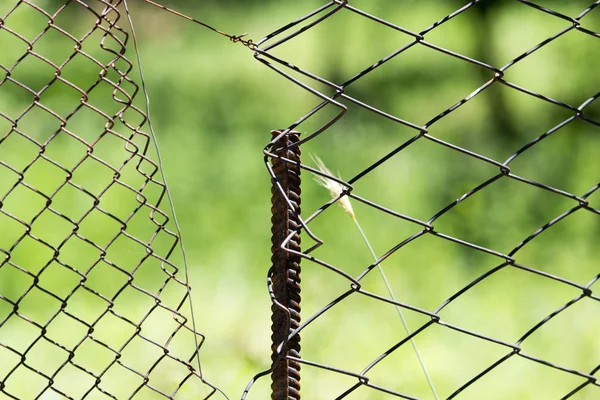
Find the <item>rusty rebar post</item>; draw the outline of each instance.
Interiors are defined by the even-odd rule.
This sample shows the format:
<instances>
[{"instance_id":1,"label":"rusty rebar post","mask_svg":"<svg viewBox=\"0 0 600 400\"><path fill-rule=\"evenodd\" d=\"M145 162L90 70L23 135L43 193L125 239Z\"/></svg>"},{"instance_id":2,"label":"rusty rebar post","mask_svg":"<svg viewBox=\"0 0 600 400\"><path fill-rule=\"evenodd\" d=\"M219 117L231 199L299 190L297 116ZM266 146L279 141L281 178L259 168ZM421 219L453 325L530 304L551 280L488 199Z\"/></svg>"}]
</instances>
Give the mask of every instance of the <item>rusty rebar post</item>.
<instances>
[{"instance_id":1,"label":"rusty rebar post","mask_svg":"<svg viewBox=\"0 0 600 400\"><path fill-rule=\"evenodd\" d=\"M300 251L300 235L296 232L283 250L282 246L285 240L299 226L300 204L300 166L275 158L272 162L274 172L276 179L272 185L272 272L271 277L273 294L277 302L289 311L288 313L275 304L272 305L272 359L273 363L272 382L272 400L300 400L300 363L286 357L299 357L300 349L300 335L294 335L283 348L283 357L279 357L277 347L287 339L291 331L297 328L300 323L300 257L286 250ZM275 144L275 149L285 147L299 141L299 133L292 131L278 140ZM300 151L299 146L279 153L283 157L300 163ZM271 131L274 138L280 135L281 131ZM285 198L282 194L281 188L285 194Z\"/></svg>"}]
</instances>

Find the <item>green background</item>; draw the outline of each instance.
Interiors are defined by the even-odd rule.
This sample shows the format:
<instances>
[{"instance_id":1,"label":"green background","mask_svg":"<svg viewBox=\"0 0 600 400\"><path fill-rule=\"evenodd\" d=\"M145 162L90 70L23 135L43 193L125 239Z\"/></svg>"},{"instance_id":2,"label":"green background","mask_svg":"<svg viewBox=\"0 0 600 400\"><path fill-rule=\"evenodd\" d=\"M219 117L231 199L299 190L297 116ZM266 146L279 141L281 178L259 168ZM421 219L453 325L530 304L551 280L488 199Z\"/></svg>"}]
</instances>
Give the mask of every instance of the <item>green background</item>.
<instances>
[{"instance_id":1,"label":"green background","mask_svg":"<svg viewBox=\"0 0 600 400\"><path fill-rule=\"evenodd\" d=\"M272 130L286 128L318 104L320 100L255 60L249 50L199 26L143 3L130 1L151 103L151 114L187 250L196 321L206 340L201 351L203 374L232 398L239 398L250 378L270 365L270 303L265 280L270 263L270 183L262 153ZM348 87L347 94L420 127L494 77L492 71L418 44ZM355 183L354 194L423 221L498 172L497 167L422 138ZM573 115L571 111L497 83L427 129L432 136L503 163L520 148ZM538 322L582 293L579 288L508 266L473 287L439 314L444 322L513 344ZM436 231L505 254L546 223L577 205L578 201L504 177L443 215L434 225ZM430 43L499 68L572 23L517 2L483 1L424 36ZM302 334L303 358L356 373L406 336L394 307L355 293L308 326ZM275 56L339 84L411 41L411 37L344 10L273 51ZM502 263L503 259L427 234L391 255L382 263L398 300L431 312L472 280ZM599 91L600 39L573 29L508 69L503 79L576 108ZM513 174L580 196L598 184L600 141L598 126L576 119L519 156L510 166ZM303 161L312 167L311 154L319 155L330 169L348 180L419 132L346 102L350 111L328 131L302 146ZM515 257L520 264L586 286L598 273L600 222L597 214L580 209L527 244ZM600 303L585 297L539 329L521 345L524 353L586 374L599 364ZM417 336L416 343L442 399L511 350L436 324ZM239 1L163 2L233 35L245 33L255 41L320 6L324 2ZM457 397L463 399L558 399L586 380L515 355ZM326 244L312 254L355 277L373 262L352 220L337 206L329 208L309 226ZM465 4L460 1L363 1L350 4L417 33ZM367 374L373 384L420 398L433 398L411 348L407 343ZM354 201L355 213L379 257L422 228ZM303 316L304 320L349 288L349 281L308 260L302 268ZM333 399L358 381L354 378L303 365L303 398ZM51 79L55 71L28 56L14 71L13 78L39 90ZM48 20L26 4L5 21L6 26L33 39ZM89 12L73 1L54 22L80 38L95 21ZM22 169L38 150L13 139L0 141L0 160ZM3 202L3 209L29 220L44 202L16 189ZM73 42L54 31L33 47L50 59L63 60L73 52ZM0 267L0 295L16 300L32 283L6 264ZM303 216L309 216L329 200L328 193L303 171ZM85 148L60 134L48 147L48 157L69 166ZM32 101L19 89L5 84L0 87L0 112L14 116ZM55 118L43 113L24 120L18 128L31 137L48 138L58 123ZM22 244L12 260L35 274L49 256L33 244ZM67 113L80 101L78 92L50 87L44 103L59 113ZM52 166L37 164L28 172L31 185L50 193L62 178ZM97 78L97 66L83 62L65 68L64 78L81 87ZM25 51L22 43L0 30L0 65L9 66ZM538 1L542 5L574 18L592 2L588 1ZM100 243L115 234L113 225L100 215L88 217L89 231ZM28 328L12 323L0 328L0 343L28 343ZM39 221L36 233L50 242L64 237L70 228L54 221ZM85 284L111 294L120 280L107 268ZM124 155L121 141L98 144L97 157L118 164ZM338 111L328 106L297 129L304 135L314 132ZM97 136L98 122L84 116L66 126L81 135ZM87 188L102 188L107 178L91 166L77 177ZM75 191L64 194L64 209L79 214L90 206ZM127 213L136 201L114 190L107 207ZM376 269L364 279L364 289L389 298ZM10 248L20 228L2 220L0 248ZM26 398L36 392L23 376L13 375L11 390ZM68 292L70 278L47 273L47 288ZM250 393L251 400L268 398L270 379L264 376ZM580 21L584 28L600 32L600 6ZM123 312L134 315L148 305L134 296L122 301ZM391 396L363 386L347 398L383 399ZM57 357L42 349L28 353L50 371ZM97 256L88 249L71 249L74 264L81 265ZM42 319L50 307L33 297L28 311ZM0 196L11 188L15 177L4 168L0 176ZM424 315L403 310L412 330L430 319ZM91 365L102 365L101 351L80 349ZM123 264L136 263L137 252L118 246ZM94 300L79 299L77 313L93 315ZM593 399L599 390L591 384L572 398ZM598 100L584 109L587 118L600 120ZM103 91L95 104L108 111L115 103ZM102 58L97 35L83 49ZM158 268L141 278L150 286L162 277ZM116 322L103 328L109 338L123 334ZM74 371L63 383L79 397ZM56 334L66 341L75 332L65 323ZM331 96L331 89L302 77L307 84ZM146 368L142 346L130 355ZM167 331L168 315L149 326ZM56 10L59 2L35 1L48 10ZM12 130L8 122L0 119L0 136ZM600 210L599 194L589 197L590 206ZM136 66L131 37L126 55ZM0 365L0 379L7 374L13 363ZM0 4L0 15L4 15L14 2ZM177 398L194 398L193 387ZM150 235L139 222L139 237ZM0 313L13 308L0 301ZM156 381L177 379L162 373ZM137 94L136 105L143 107L142 93ZM135 67L129 77L140 83ZM132 383L121 376L120 388ZM118 25L128 26L123 13Z\"/></svg>"}]
</instances>

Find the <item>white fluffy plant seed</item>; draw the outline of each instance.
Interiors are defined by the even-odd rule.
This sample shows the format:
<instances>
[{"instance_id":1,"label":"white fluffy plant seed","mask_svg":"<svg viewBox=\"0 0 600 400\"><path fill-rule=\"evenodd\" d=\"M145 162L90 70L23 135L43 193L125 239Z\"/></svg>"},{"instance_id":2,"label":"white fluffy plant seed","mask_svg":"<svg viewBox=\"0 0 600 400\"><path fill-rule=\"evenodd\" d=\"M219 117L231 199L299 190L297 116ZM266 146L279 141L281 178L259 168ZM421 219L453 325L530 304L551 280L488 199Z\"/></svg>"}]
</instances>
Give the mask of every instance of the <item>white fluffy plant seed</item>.
<instances>
[{"instance_id":1,"label":"white fluffy plant seed","mask_svg":"<svg viewBox=\"0 0 600 400\"><path fill-rule=\"evenodd\" d=\"M344 191L344 186L338 182L320 175L315 175L314 180L320 185L328 190L332 198L338 198ZM353 220L357 220L348 196L345 195L338 199L338 203ZM328 169L320 158L315 155L310 155L313 161L322 173L330 176L334 176L332 172Z\"/></svg>"}]
</instances>

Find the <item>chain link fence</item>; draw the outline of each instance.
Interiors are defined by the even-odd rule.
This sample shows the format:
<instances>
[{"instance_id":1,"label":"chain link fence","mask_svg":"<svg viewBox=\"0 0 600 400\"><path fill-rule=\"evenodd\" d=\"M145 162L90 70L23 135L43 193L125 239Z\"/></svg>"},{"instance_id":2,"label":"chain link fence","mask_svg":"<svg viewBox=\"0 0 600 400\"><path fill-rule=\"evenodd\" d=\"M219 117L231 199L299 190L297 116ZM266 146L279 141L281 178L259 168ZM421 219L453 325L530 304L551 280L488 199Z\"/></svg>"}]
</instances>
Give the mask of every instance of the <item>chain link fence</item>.
<instances>
[{"instance_id":1,"label":"chain link fence","mask_svg":"<svg viewBox=\"0 0 600 400\"><path fill-rule=\"evenodd\" d=\"M0 397L15 399L101 399L210 398L217 390L201 376L198 353L203 339L193 323L189 288L179 252L179 237L170 214L166 188L157 163L150 135L141 130L147 122L146 112L134 104L140 93L134 67L125 54L131 44L130 35L117 24L121 21L120 1L45 3L26 1L3 2L0 8L0 225L0 288Z\"/></svg>"},{"instance_id":2,"label":"chain link fence","mask_svg":"<svg viewBox=\"0 0 600 400\"><path fill-rule=\"evenodd\" d=\"M265 163L273 184L273 257L268 282L273 308L272 367L252 379L242 397L251 397L255 383L272 378L273 399L300 399L300 381L312 398L487 398L514 398L552 384L555 398L597 398L599 365L594 325L599 299L594 290L600 275L596 264L561 256L575 250L563 238L597 241L597 225L576 224L578 231L560 231L571 221L598 221L598 162L592 159L575 171L589 171L591 184L577 189L567 179L553 185L537 171L553 166L538 163L537 148L574 130L598 133L597 87L561 100L512 80L510 73L565 37L590 39L580 64L595 65L600 34L591 19L598 15L600 2L577 1L578 13L566 13L558 2L514 0L519 12L544 17L562 27L541 38L506 37L526 43L528 49L502 64L494 60L494 49L484 40L476 54L437 44L453 32L445 30L464 15L477 13L484 30L500 2L471 0L425 28L405 29L406 21L394 22L372 3L332 0L256 42L243 41L254 53L257 60L312 96L318 103L285 129L276 130L265 150ZM0 395L14 399L41 398L210 398L218 392L201 374L199 351L204 339L194 324L184 257L152 136L141 130L149 122L132 62L126 57L134 46L122 24L121 0L68 1L53 6L22 0L0 7L0 239ZM378 93L393 89L394 64L421 50L417 69L428 69L432 63L459 65L460 73L474 76L473 87L465 93L449 90L450 106L441 112L419 105L427 120L405 115L393 104L383 104ZM336 20L378 25L378 36L365 41L331 38L331 52L341 45L369 53L369 40L389 42L393 50L346 77L317 64L313 71L293 45ZM441 205L426 216L409 210L395 180L412 168L432 169L434 191ZM516 129L510 109L526 106L508 101L506 93L544 104L559 121L551 127ZM484 97L488 102L489 132L470 132L460 137L446 137L447 122ZM333 212L336 202L351 216L375 258L373 262L342 257L358 244L340 241L342 225ZM373 140L373 149L348 149L363 119L385 126L383 140ZM512 229L509 211L524 206L518 195L527 192L534 198L523 229ZM320 160L306 155L328 147L326 140L344 130L344 138L323 159L349 180L333 175ZM311 174L330 190L332 198L323 203L312 192ZM559 232L559 249L533 247L553 232ZM377 173L389 175L390 186L377 191L368 180ZM556 351L578 352L586 339L596 346L575 360ZM300 319L300 263L303 267L304 310ZM564 338L553 323L567 317L568 333ZM300 213L300 171L305 175L302 190L304 214ZM435 75L416 75L415 82L424 84ZM420 159L411 165L400 160L409 154ZM519 160L532 158L533 168L520 167ZM336 330L335 339L326 343L325 330ZM537 258L526 252L530 248L549 257ZM439 253L441 267L430 261L433 253ZM468 112L485 114L480 105ZM429 96L443 96L438 87ZM369 80L383 71L384 79ZM367 237L378 237L372 248ZM420 181L403 185L416 189ZM406 268L420 271L404 276ZM516 316L503 310L521 310Z\"/></svg>"},{"instance_id":3,"label":"chain link fence","mask_svg":"<svg viewBox=\"0 0 600 400\"><path fill-rule=\"evenodd\" d=\"M536 264L531 257L520 257L526 247L575 216L596 221L600 210L589 201L599 188L597 172L587 187L575 193L532 176L520 175L516 160L527 157L548 138L560 135L578 121L597 136L600 124L594 105L600 95L597 87L571 95L572 105L511 81L511 71L566 35L589 38L588 47L599 46L600 33L593 30L592 11L598 11L599 2L582 2L576 14L561 13L559 2L513 1L521 14L530 11L560 22L562 27L501 66L490 63L494 53L490 38L484 39L479 59L435 44L427 39L466 13L478 13L484 25L502 5L487 1L471 1L422 30L410 30L387 19L379 6L343 0L334 0L286 25L256 43L256 59L317 98L318 104L275 137L265 149L271 178L278 182L282 179L276 171L281 163L310 172L331 192L332 199L300 217L299 201L283 182L279 186L280 195L287 201L291 222L299 220L280 242L291 258L302 257L303 270L322 269L333 273L328 276L332 301L304 315L302 324L294 318L300 307L293 302L287 305L287 340L273 343L278 354L288 361L288 395L272 398L297 398L298 373L327 376L319 394L326 398L448 398L516 398L529 392L534 398L546 398L540 388L549 382L535 382L529 372L539 366L548 370L537 375L563 382L552 393L553 398L594 398L599 395L597 341L584 363L556 355L552 348L563 346L577 351L581 337L598 328L593 321L598 311L594 287L600 275L597 268L587 268L573 259L568 268L553 270L550 262ZM420 152L429 162L441 147L457 154L456 159L472 168L490 171L485 179L461 185L456 198L425 219L382 204L394 203L392 189L376 201L373 193L360 189L363 181L424 142L431 144L430 153ZM439 63L468 64L481 81L445 110L430 115L424 124L387 111L376 92L385 90L385 77L374 83L369 77L383 70L391 77L394 61L400 62L410 51L437 53ZM381 264L390 262L398 270L409 268L414 261L402 252L421 243L420 252L445 251L448 256L455 252L432 238L462 247L474 269L488 264L437 304L422 308L400 293L397 299L382 270L388 292L372 282ZM381 26L380 35L369 40L406 42L344 80L313 62L317 72L304 66L311 62L294 55L294 43L335 19L352 18L356 27L366 20ZM338 202L353 219L357 218L349 201L382 225L391 216L413 226L412 233L400 238L396 227L388 233L394 238L384 252L374 255L375 261L357 273L352 262L336 263L327 260L332 252L346 252L350 246L325 233L329 239L320 239L316 230L323 230L332 218L327 208ZM340 160L360 128L360 119L372 118L385 125L388 136L403 135L401 143L388 146L384 154L358 167L343 163L355 175L346 181L332 174L320 160L298 162L292 150L308 147L318 152L327 134L334 135L337 125L343 125L344 137L327 160ZM459 207L463 204L499 210L492 205L532 189L542 216L536 226L505 249L489 240L483 245L465 238L470 232L485 229L485 222L469 221L465 215L477 211ZM500 160L477 151L474 138L460 145L453 143L457 138L442 138L447 127L435 129L455 112L492 91L490 130L507 138L509 157ZM507 338L505 326L528 312L509 316L468 295L481 289L508 306L518 294L510 289L534 292L533 287L553 284L556 297L565 299L561 305L547 299L549 309L528 322L527 328ZM498 87L545 102L566 118L547 130L517 135L511 121L510 107L520 107L504 101ZM344 342L326 357L311 359L315 347L332 345L321 343L300 355L288 345L324 330L310 329L321 320L330 321L336 311L343 315L335 321L348 321L345 329L339 329L335 342ZM447 346L466 343L461 351L462 360L445 359L442 366L426 362L439 356L420 357L419 346L431 347L433 331L437 340ZM432 295L449 291L424 264L419 290ZM387 309L386 320L356 314L356 303L371 300L369 314L379 307ZM382 339L377 332L394 323L396 307L407 333L398 325L394 340ZM373 341L381 350L357 369L348 368ZM368 39L360 45L340 36L331 39L331 51L337 46L354 46L357 51L367 51ZM561 326L547 327L560 318L578 322L566 338L560 337ZM461 308L477 315L478 324L467 327L451 320L460 320ZM453 370L464 370L462 384L455 386L446 383ZM486 198L484 204L473 202L496 186L506 187L511 187ZM279 308L286 305L284 296L277 296L277 284L271 283L271 295ZM388 174L392 186L402 164L397 162ZM590 58L579 60L583 64L598 61L598 50L589 50ZM405 369L414 349L420 363ZM543 202L563 201L549 213ZM479 301L482 308L465 307L465 301ZM294 262L289 263L290 279L298 273ZM518 304L518 308L537 307L529 300ZM518 391L522 381L532 385L527 392ZM298 234L302 233L305 250L298 250ZM549 343L543 352L536 345L545 338ZM299 295L299 289L288 283L288 293ZM274 389L285 378L274 373ZM493 141L488 132L470 132ZM408 327L403 312L411 315L412 329ZM342 124L354 114L360 115L352 123ZM486 223L499 225L504 215ZM441 222L455 211L451 224ZM429 382L418 388L411 380ZM507 367L520 371L515 375L506 372ZM597 160L590 160L593 169L598 170ZM424 54L420 68L428 67ZM488 355L482 359L477 353L483 350ZM456 179L469 180L465 172ZM277 267L270 274L276 282ZM475 367L468 365L470 360L478 360ZM422 368L425 378L414 372ZM512 38L528 42L529 37ZM361 328L371 322L373 329ZM328 253L320 247L336 249ZM296 131L304 132L298 141ZM527 24L527 16L518 23ZM580 274L568 273L579 268ZM443 182L450 187L456 182Z\"/></svg>"}]
</instances>

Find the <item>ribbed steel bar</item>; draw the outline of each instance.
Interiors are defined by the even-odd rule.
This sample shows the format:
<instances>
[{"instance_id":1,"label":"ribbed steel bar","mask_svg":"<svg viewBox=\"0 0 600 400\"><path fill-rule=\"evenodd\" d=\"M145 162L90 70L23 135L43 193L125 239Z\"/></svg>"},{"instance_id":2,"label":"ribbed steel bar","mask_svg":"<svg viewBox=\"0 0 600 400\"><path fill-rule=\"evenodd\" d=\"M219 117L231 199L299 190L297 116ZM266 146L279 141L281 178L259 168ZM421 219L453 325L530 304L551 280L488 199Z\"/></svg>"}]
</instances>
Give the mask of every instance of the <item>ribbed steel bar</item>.
<instances>
[{"instance_id":1,"label":"ribbed steel bar","mask_svg":"<svg viewBox=\"0 0 600 400\"><path fill-rule=\"evenodd\" d=\"M300 326L300 257L288 250L300 252L300 236L297 230L300 225L300 165L281 159L283 158L300 163L300 147L288 148L299 140L299 133L291 131L275 142L275 148L287 148L280 153L280 158L273 158L272 165L275 177L272 187L272 257L271 278L274 301L272 308L272 359L273 363L272 380L272 400L293 400L300 399L300 363L287 357L299 358L300 348L300 338L297 334L287 339L292 331ZM272 131L273 139L281 135L281 131ZM291 240L285 241L292 234Z\"/></svg>"}]
</instances>

